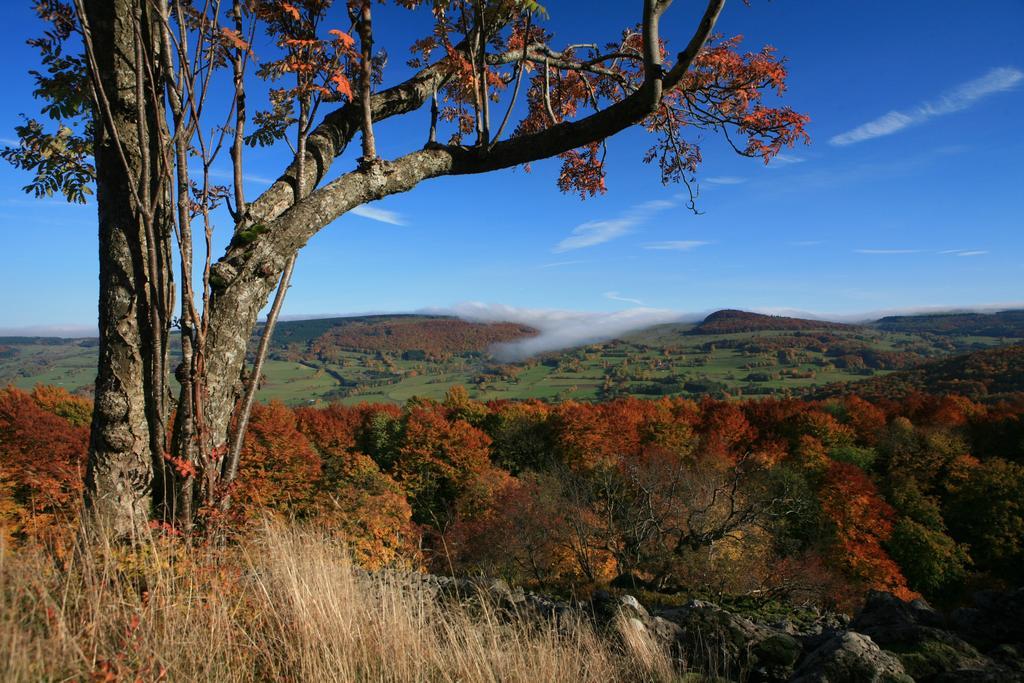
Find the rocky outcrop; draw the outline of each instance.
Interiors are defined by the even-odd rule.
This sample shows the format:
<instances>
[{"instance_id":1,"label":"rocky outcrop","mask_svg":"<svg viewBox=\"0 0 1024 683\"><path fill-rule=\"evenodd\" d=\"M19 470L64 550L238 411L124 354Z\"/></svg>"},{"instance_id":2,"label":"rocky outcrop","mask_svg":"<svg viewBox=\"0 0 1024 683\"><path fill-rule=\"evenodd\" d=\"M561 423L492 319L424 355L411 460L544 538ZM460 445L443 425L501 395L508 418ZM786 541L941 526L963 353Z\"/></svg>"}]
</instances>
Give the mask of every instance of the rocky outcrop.
<instances>
[{"instance_id":1,"label":"rocky outcrop","mask_svg":"<svg viewBox=\"0 0 1024 683\"><path fill-rule=\"evenodd\" d=\"M950 614L950 626L967 639L984 648L1007 643L1024 643L1024 587L1009 593L1003 593L995 591L980 591L973 596L973 605L955 610Z\"/></svg>"},{"instance_id":2,"label":"rocky outcrop","mask_svg":"<svg viewBox=\"0 0 1024 683\"><path fill-rule=\"evenodd\" d=\"M1024 589L1006 594L987 592L976 594L972 605L944 615L922 600L907 602L886 593L870 592L863 608L852 620L842 615L811 611L809 618L763 622L697 599L675 607L646 607L633 595L598 591L586 602L559 600L511 587L500 579L460 579L411 573L388 577L429 600L456 601L464 605L485 605L510 619L542 619L570 623L586 618L612 639L639 635L672 655L681 671L699 672L708 680L760 683L899 683L1024 682Z\"/></svg>"},{"instance_id":3,"label":"rocky outcrop","mask_svg":"<svg viewBox=\"0 0 1024 683\"><path fill-rule=\"evenodd\" d=\"M946 617L922 600L906 602L886 593L871 592L863 609L850 625L853 630L871 637L874 642L898 656L905 669L915 680L928 681L946 677L950 680L986 680L981 675L998 674L997 680L1007 680L1011 677L998 663L982 655L978 650L950 628Z\"/></svg>"},{"instance_id":4,"label":"rocky outcrop","mask_svg":"<svg viewBox=\"0 0 1024 683\"><path fill-rule=\"evenodd\" d=\"M834 634L806 655L791 680L797 683L911 683L914 679L909 676L898 658L882 649L868 636L851 631Z\"/></svg>"},{"instance_id":5,"label":"rocky outcrop","mask_svg":"<svg viewBox=\"0 0 1024 683\"><path fill-rule=\"evenodd\" d=\"M747 679L767 681L785 681L790 677L802 651L802 644L790 634L762 625L703 601L694 600L681 607L662 611L657 616L679 626L675 642L671 645L686 667L709 671L729 679Z\"/></svg>"}]
</instances>

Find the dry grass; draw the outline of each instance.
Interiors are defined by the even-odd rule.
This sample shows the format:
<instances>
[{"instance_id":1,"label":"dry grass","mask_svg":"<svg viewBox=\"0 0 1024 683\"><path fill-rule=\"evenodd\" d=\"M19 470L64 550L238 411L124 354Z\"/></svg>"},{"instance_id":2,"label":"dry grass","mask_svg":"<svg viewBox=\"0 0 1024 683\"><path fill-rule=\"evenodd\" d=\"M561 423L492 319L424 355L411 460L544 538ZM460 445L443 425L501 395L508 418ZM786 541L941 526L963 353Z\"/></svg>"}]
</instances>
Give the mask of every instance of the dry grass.
<instances>
[{"instance_id":1,"label":"dry grass","mask_svg":"<svg viewBox=\"0 0 1024 683\"><path fill-rule=\"evenodd\" d=\"M188 549L177 543L154 539L133 551L96 543L63 563L41 550L0 550L0 681L70 680L293 681L588 681L667 680L675 676L668 657L626 622L617 637L600 636L585 622L566 624L505 619L486 605L472 609L442 604L394 579L363 576L352 567L343 549L316 531L270 524L258 537L237 547Z\"/></svg>"}]
</instances>

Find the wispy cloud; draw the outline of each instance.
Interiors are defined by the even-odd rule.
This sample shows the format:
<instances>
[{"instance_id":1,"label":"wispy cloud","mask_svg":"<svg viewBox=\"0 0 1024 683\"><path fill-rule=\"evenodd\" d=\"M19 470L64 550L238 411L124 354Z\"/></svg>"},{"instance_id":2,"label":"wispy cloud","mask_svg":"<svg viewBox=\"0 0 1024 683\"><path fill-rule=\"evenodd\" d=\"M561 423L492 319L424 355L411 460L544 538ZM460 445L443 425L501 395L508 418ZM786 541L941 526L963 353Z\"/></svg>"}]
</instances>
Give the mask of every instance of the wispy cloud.
<instances>
[{"instance_id":1,"label":"wispy cloud","mask_svg":"<svg viewBox=\"0 0 1024 683\"><path fill-rule=\"evenodd\" d=\"M259 175L249 174L243 174L243 181L269 185L273 183L275 179ZM233 172L219 169L211 169L209 174L211 178L226 179L233 179ZM195 172L201 176L201 169Z\"/></svg>"},{"instance_id":2,"label":"wispy cloud","mask_svg":"<svg viewBox=\"0 0 1024 683\"><path fill-rule=\"evenodd\" d=\"M588 262L584 260L568 260L566 261L561 261L548 263L539 265L534 267L534 269L547 269L561 267L565 266L586 263Z\"/></svg>"},{"instance_id":3,"label":"wispy cloud","mask_svg":"<svg viewBox=\"0 0 1024 683\"><path fill-rule=\"evenodd\" d=\"M790 243L791 246L800 247L806 247L817 246L825 243L821 240L803 240L801 241L795 241Z\"/></svg>"},{"instance_id":4,"label":"wispy cloud","mask_svg":"<svg viewBox=\"0 0 1024 683\"><path fill-rule=\"evenodd\" d=\"M1024 77L1024 72L1012 67L999 67L991 70L983 76L960 85L933 101L927 101L910 110L904 111L891 111L884 115L831 138L830 144L840 146L849 145L892 134L909 127L923 123L933 118L964 110L987 96L1014 88Z\"/></svg>"},{"instance_id":5,"label":"wispy cloud","mask_svg":"<svg viewBox=\"0 0 1024 683\"><path fill-rule=\"evenodd\" d=\"M855 249L854 252L861 254L884 255L915 254L922 251L919 249L878 249L868 248L866 249Z\"/></svg>"},{"instance_id":6,"label":"wispy cloud","mask_svg":"<svg viewBox=\"0 0 1024 683\"><path fill-rule=\"evenodd\" d=\"M610 339L628 332L664 323L682 321L692 322L702 319L705 314L685 313L678 311L640 307L634 307L612 312L584 312L563 310L519 308L505 305L476 302L467 302L445 309L428 309L424 312L453 314L468 320L487 321L511 321L529 325L541 331L538 336L496 346L492 351L499 357L509 360L519 360L542 352Z\"/></svg>"},{"instance_id":7,"label":"wispy cloud","mask_svg":"<svg viewBox=\"0 0 1024 683\"><path fill-rule=\"evenodd\" d=\"M609 291L604 293L604 297L610 300L635 304L643 307L644 304L641 300L634 298L622 296L618 291Z\"/></svg>"},{"instance_id":8,"label":"wispy cloud","mask_svg":"<svg viewBox=\"0 0 1024 683\"><path fill-rule=\"evenodd\" d=\"M393 211L363 205L350 209L350 213L372 220L392 225L400 226L404 226L408 224L404 217Z\"/></svg>"},{"instance_id":9,"label":"wispy cloud","mask_svg":"<svg viewBox=\"0 0 1024 683\"><path fill-rule=\"evenodd\" d=\"M954 252L956 256L963 257L970 257L984 255L990 253L986 250L964 250L960 251Z\"/></svg>"},{"instance_id":10,"label":"wispy cloud","mask_svg":"<svg viewBox=\"0 0 1024 683\"><path fill-rule=\"evenodd\" d=\"M777 176L775 182L758 182L759 188L774 197L782 193L805 193L820 189L840 187L847 188L856 184L886 182L915 175L922 169L931 168L937 163L948 163L949 158L965 153L970 147L963 145L945 145L892 159L877 160L838 167L833 166L813 168L816 164L810 164L808 170L797 170L784 178Z\"/></svg>"},{"instance_id":11,"label":"wispy cloud","mask_svg":"<svg viewBox=\"0 0 1024 683\"><path fill-rule=\"evenodd\" d=\"M710 244L711 242L694 240L676 240L674 241L667 241L647 243L643 245L643 249L654 250L663 250L686 251L692 250L696 248Z\"/></svg>"},{"instance_id":12,"label":"wispy cloud","mask_svg":"<svg viewBox=\"0 0 1024 683\"><path fill-rule=\"evenodd\" d=\"M807 160L803 157L795 155L780 153L774 157L768 167L770 168L775 167L802 163Z\"/></svg>"},{"instance_id":13,"label":"wispy cloud","mask_svg":"<svg viewBox=\"0 0 1024 683\"><path fill-rule=\"evenodd\" d=\"M635 206L617 218L586 222L573 229L570 235L561 241L551 250L555 253L560 253L601 244L617 238L629 233L658 212L675 206L675 202L667 200L653 200Z\"/></svg>"},{"instance_id":14,"label":"wispy cloud","mask_svg":"<svg viewBox=\"0 0 1024 683\"><path fill-rule=\"evenodd\" d=\"M862 254L891 255L929 253L934 253L942 255L952 255L966 257L979 256L988 254L989 250L973 249L950 249L935 251L920 249L855 249L854 252Z\"/></svg>"},{"instance_id":15,"label":"wispy cloud","mask_svg":"<svg viewBox=\"0 0 1024 683\"><path fill-rule=\"evenodd\" d=\"M702 179L704 183L716 185L737 185L746 182L746 178L735 176L713 176Z\"/></svg>"}]
</instances>

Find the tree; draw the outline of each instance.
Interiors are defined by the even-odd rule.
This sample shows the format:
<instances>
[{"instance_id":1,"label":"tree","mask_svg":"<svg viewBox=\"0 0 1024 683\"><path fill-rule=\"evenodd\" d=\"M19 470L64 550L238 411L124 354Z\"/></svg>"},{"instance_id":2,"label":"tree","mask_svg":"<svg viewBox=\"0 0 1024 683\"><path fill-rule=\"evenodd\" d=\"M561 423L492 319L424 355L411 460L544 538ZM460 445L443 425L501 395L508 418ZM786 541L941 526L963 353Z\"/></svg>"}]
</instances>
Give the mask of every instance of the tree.
<instances>
[{"instance_id":1,"label":"tree","mask_svg":"<svg viewBox=\"0 0 1024 683\"><path fill-rule=\"evenodd\" d=\"M70 396L65 390L49 387L38 387L31 395L11 386L0 390L0 541L13 538L54 539L74 517L81 496L87 429L80 420L83 401Z\"/></svg>"},{"instance_id":2,"label":"tree","mask_svg":"<svg viewBox=\"0 0 1024 683\"><path fill-rule=\"evenodd\" d=\"M962 471L950 477L950 498L946 512L951 534L957 540L968 544L971 556L979 570L987 572L1015 586L1024 579L1024 466L997 458L982 463L971 461Z\"/></svg>"},{"instance_id":3,"label":"tree","mask_svg":"<svg viewBox=\"0 0 1024 683\"><path fill-rule=\"evenodd\" d=\"M310 517L315 513L314 499L322 468L321 462L313 446L300 429L295 414L280 402L275 401L265 405L254 406L251 428L247 430L242 452L248 465L233 484L233 493L238 500L231 511L234 516L243 519L254 519L270 510L291 517Z\"/></svg>"},{"instance_id":4,"label":"tree","mask_svg":"<svg viewBox=\"0 0 1024 683\"><path fill-rule=\"evenodd\" d=\"M834 462L829 465L819 496L821 507L834 526L837 564L853 579L864 587L888 591L906 600L915 596L907 587L905 578L900 569L884 549L883 544L892 538L895 512L882 498L874 485L861 469L849 464Z\"/></svg>"},{"instance_id":5,"label":"tree","mask_svg":"<svg viewBox=\"0 0 1024 683\"><path fill-rule=\"evenodd\" d=\"M100 232L100 359L85 498L94 516L124 535L131 533L153 513L189 528L200 507L226 506L262 361L299 250L321 229L357 206L408 190L431 178L490 172L556 156L563 160L558 187L585 197L605 192L604 139L637 124L656 138L644 161L657 164L664 182L682 182L692 189L701 154L696 140L703 131L722 132L739 153L768 161L783 147L805 139L806 115L765 103L765 92L783 93L787 70L772 48L741 54L738 39L712 36L725 0L710 0L684 48L671 58L658 27L672 0L643 0L637 25L611 44L553 47L537 3L524 0L397 0L424 21L424 38L414 43L413 76L385 87L386 64L375 34L370 0L347 0L347 17L333 11L331 0L239 0L201 5L175 0L44 0L36 6L53 28L36 44L47 70L35 74L44 112L57 123L56 134L34 119L20 128L21 143L4 151L6 159L36 174L28 190L81 202L95 180ZM274 145L289 144L281 176L261 196L249 199L243 188L245 144ZM423 121L426 145L392 160L377 157L374 124L399 115ZM257 75L273 83L266 92L270 109L251 114L248 104L256 31L265 30L275 45L260 57ZM245 373L247 347L262 309L278 289L251 372ZM212 232L223 207L231 216L231 241L219 259L212 252ZM174 401L170 394L168 349L177 326L184 360L174 372L182 389ZM330 182L324 182L357 134L362 138L361 155ZM225 151L231 157L232 181L227 187L211 182L213 163ZM181 303L177 317L173 268L177 261ZM515 126L513 122L523 90L527 112ZM452 131L447 143L439 137L445 126ZM429 117L414 116L429 103Z\"/></svg>"}]
</instances>

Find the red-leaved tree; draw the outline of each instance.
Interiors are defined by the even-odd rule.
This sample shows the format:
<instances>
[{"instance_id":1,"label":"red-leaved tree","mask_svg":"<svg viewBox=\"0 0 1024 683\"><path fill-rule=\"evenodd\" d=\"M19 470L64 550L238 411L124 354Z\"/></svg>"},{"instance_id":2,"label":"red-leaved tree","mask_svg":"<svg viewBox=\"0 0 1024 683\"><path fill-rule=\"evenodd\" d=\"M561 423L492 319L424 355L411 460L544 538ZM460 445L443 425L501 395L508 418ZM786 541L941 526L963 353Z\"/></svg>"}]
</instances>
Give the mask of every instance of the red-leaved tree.
<instances>
[{"instance_id":1,"label":"red-leaved tree","mask_svg":"<svg viewBox=\"0 0 1024 683\"><path fill-rule=\"evenodd\" d=\"M359 205L409 190L432 178L492 172L555 156L563 162L557 182L561 190L587 196L605 192L605 139L636 125L653 136L644 160L657 165L663 181L693 184L701 158L700 138L722 133L740 154L768 161L784 147L806 139L807 117L771 100L785 89L785 63L770 47L744 53L738 37L719 37L713 32L726 0L708 0L693 31L669 43L659 28L672 0L644 0L623 6L624 31L605 42L559 46L545 26L546 14L533 0L397 0L423 35L413 44L412 74L395 80L379 46L391 42L376 26L372 0L235 0L200 4L179 0L44 0L34 5L51 27L35 44L45 68L32 71L48 124L31 118L18 128L20 143L2 154L32 175L29 191L81 201L94 190L98 207L100 271L100 347L86 491L89 510L119 533L130 534L154 514L189 528L200 509L226 506L239 466L245 428L269 338L300 249L320 230ZM270 146L280 155L280 176L259 197L248 196L243 185L247 144ZM422 125L424 141L387 160L378 155L375 124L401 116L407 129ZM246 372L247 348L260 312L277 289L252 370ZM232 235L223 254L212 251L214 229ZM231 181L215 183L215 165L228 156ZM183 361L172 369L169 350L179 340ZM176 398L170 394L172 371L181 387ZM556 5L551 13L582 11ZM347 153L358 134L360 151ZM267 85L257 93L255 75Z\"/></svg>"}]
</instances>

